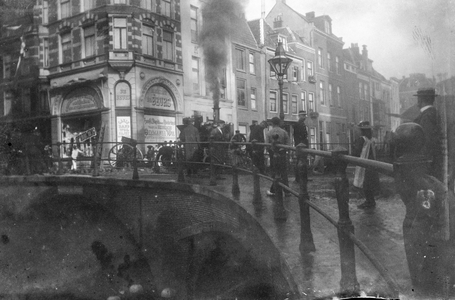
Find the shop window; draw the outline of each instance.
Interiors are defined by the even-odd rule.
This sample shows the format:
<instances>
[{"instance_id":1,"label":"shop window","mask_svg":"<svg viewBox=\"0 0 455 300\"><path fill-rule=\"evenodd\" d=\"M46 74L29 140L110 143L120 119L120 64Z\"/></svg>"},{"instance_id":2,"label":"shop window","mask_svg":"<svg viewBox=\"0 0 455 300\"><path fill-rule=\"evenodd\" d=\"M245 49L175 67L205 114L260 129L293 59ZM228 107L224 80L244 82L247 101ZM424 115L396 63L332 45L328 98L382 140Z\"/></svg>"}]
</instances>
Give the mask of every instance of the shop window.
<instances>
[{"instance_id":1,"label":"shop window","mask_svg":"<svg viewBox=\"0 0 455 300\"><path fill-rule=\"evenodd\" d=\"M119 50L126 50L127 48L127 19L125 18L114 18L114 49Z\"/></svg>"},{"instance_id":2,"label":"shop window","mask_svg":"<svg viewBox=\"0 0 455 300\"><path fill-rule=\"evenodd\" d=\"M237 93L237 102L238 106L241 106L246 107L246 81L242 79L236 79Z\"/></svg>"},{"instance_id":3,"label":"shop window","mask_svg":"<svg viewBox=\"0 0 455 300\"><path fill-rule=\"evenodd\" d=\"M84 43L85 57L90 57L96 55L95 50L95 26L91 26L84 28Z\"/></svg>"},{"instance_id":4,"label":"shop window","mask_svg":"<svg viewBox=\"0 0 455 300\"><path fill-rule=\"evenodd\" d=\"M154 56L154 28L151 26L144 24L142 34L143 32L143 41L142 50L144 55Z\"/></svg>"},{"instance_id":5,"label":"shop window","mask_svg":"<svg viewBox=\"0 0 455 300\"><path fill-rule=\"evenodd\" d=\"M168 31L163 31L163 59L166 60L173 61L173 33Z\"/></svg>"},{"instance_id":6,"label":"shop window","mask_svg":"<svg viewBox=\"0 0 455 300\"><path fill-rule=\"evenodd\" d=\"M130 107L131 105L131 95L130 86L125 82L120 82L116 85L115 90L115 99L116 107Z\"/></svg>"},{"instance_id":7,"label":"shop window","mask_svg":"<svg viewBox=\"0 0 455 300\"><path fill-rule=\"evenodd\" d=\"M277 110L277 93L273 91L270 91L269 101L270 105L270 111L272 112L276 112Z\"/></svg>"}]
</instances>

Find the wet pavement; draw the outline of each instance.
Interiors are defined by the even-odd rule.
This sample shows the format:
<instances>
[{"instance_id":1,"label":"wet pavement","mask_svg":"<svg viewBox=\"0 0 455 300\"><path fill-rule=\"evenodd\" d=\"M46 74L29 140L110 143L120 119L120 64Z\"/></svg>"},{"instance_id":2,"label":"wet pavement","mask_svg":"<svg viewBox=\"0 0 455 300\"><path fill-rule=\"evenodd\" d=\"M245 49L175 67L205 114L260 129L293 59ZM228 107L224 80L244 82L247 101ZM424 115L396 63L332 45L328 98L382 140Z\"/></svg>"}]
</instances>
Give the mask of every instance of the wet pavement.
<instances>
[{"instance_id":1,"label":"wet pavement","mask_svg":"<svg viewBox=\"0 0 455 300\"><path fill-rule=\"evenodd\" d=\"M251 175L239 175L240 195L234 199L245 209L258 220L281 252L304 296L310 294L310 298L331 296L339 292L341 276L339 248L337 231L334 225L311 208L311 226L316 250L302 260L299 249L300 241L300 226L299 205L296 197L291 196L284 199L287 216L287 221L275 221L273 212L275 201L274 197L267 196L266 192L271 183L261 178L261 203L253 203L253 179ZM375 209L365 210L358 209L357 205L363 202L362 195L355 190L350 190L350 216L355 229L355 235L369 249L397 283L400 289L400 299L413 299L418 298L413 294L405 255L402 231L402 223L405 213L405 208L398 195L393 192L393 179L383 176L381 180L381 194L376 198L377 204ZM333 185L334 175L310 175L308 185L310 200L334 220L338 222L338 212ZM361 290L370 296L386 296L392 293L382 277L369 260L360 250L356 248L356 265L357 277ZM217 186L212 186L213 190L232 198L232 175L223 173L222 179L217 179ZM155 174L146 169L139 169L140 180L175 181L177 174ZM187 183L209 186L210 180L206 172L197 177L185 177ZM131 171L103 172L100 176L132 178ZM290 176L290 187L298 192L298 185ZM348 168L348 175L352 187L353 170Z\"/></svg>"}]
</instances>

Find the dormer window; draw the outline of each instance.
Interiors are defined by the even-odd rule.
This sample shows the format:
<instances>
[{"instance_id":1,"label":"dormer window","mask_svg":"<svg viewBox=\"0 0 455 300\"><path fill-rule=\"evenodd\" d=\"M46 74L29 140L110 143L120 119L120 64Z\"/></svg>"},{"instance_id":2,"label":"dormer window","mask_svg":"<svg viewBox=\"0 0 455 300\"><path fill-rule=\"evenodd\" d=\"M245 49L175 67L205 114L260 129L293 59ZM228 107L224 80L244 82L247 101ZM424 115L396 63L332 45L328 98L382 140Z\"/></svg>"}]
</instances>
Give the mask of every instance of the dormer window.
<instances>
[{"instance_id":1,"label":"dormer window","mask_svg":"<svg viewBox=\"0 0 455 300\"><path fill-rule=\"evenodd\" d=\"M331 34L332 30L331 29L331 23L327 20L325 20L325 31L327 34Z\"/></svg>"}]
</instances>

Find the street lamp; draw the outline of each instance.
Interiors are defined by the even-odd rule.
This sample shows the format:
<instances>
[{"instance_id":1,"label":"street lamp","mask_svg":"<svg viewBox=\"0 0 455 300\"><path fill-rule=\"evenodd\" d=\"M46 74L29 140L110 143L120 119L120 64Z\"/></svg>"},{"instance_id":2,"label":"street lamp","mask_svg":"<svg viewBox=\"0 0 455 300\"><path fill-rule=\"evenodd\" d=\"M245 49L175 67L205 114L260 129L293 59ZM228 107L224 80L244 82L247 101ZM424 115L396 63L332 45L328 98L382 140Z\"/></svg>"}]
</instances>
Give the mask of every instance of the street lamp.
<instances>
[{"instance_id":1,"label":"street lamp","mask_svg":"<svg viewBox=\"0 0 455 300\"><path fill-rule=\"evenodd\" d=\"M280 96L280 109L279 116L281 120L284 120L283 99L283 77L286 73L289 66L292 61L292 59L286 56L285 51L283 45L280 40L277 47L275 51L275 56L268 60L272 70L274 71L277 77L279 86Z\"/></svg>"}]
</instances>

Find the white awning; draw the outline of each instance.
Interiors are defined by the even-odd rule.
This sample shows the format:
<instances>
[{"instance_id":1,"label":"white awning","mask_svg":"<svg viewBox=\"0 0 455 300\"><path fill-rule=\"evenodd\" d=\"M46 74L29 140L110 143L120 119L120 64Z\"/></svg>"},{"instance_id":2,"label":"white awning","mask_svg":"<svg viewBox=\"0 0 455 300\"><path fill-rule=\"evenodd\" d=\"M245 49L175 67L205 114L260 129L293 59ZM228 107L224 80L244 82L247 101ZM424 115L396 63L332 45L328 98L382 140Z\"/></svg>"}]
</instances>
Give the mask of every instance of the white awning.
<instances>
[{"instance_id":1,"label":"white awning","mask_svg":"<svg viewBox=\"0 0 455 300\"><path fill-rule=\"evenodd\" d=\"M100 69L92 70L79 73L73 74L68 75L51 79L50 84L51 88L57 88L69 86L76 84L103 79L107 78L103 68Z\"/></svg>"}]
</instances>

